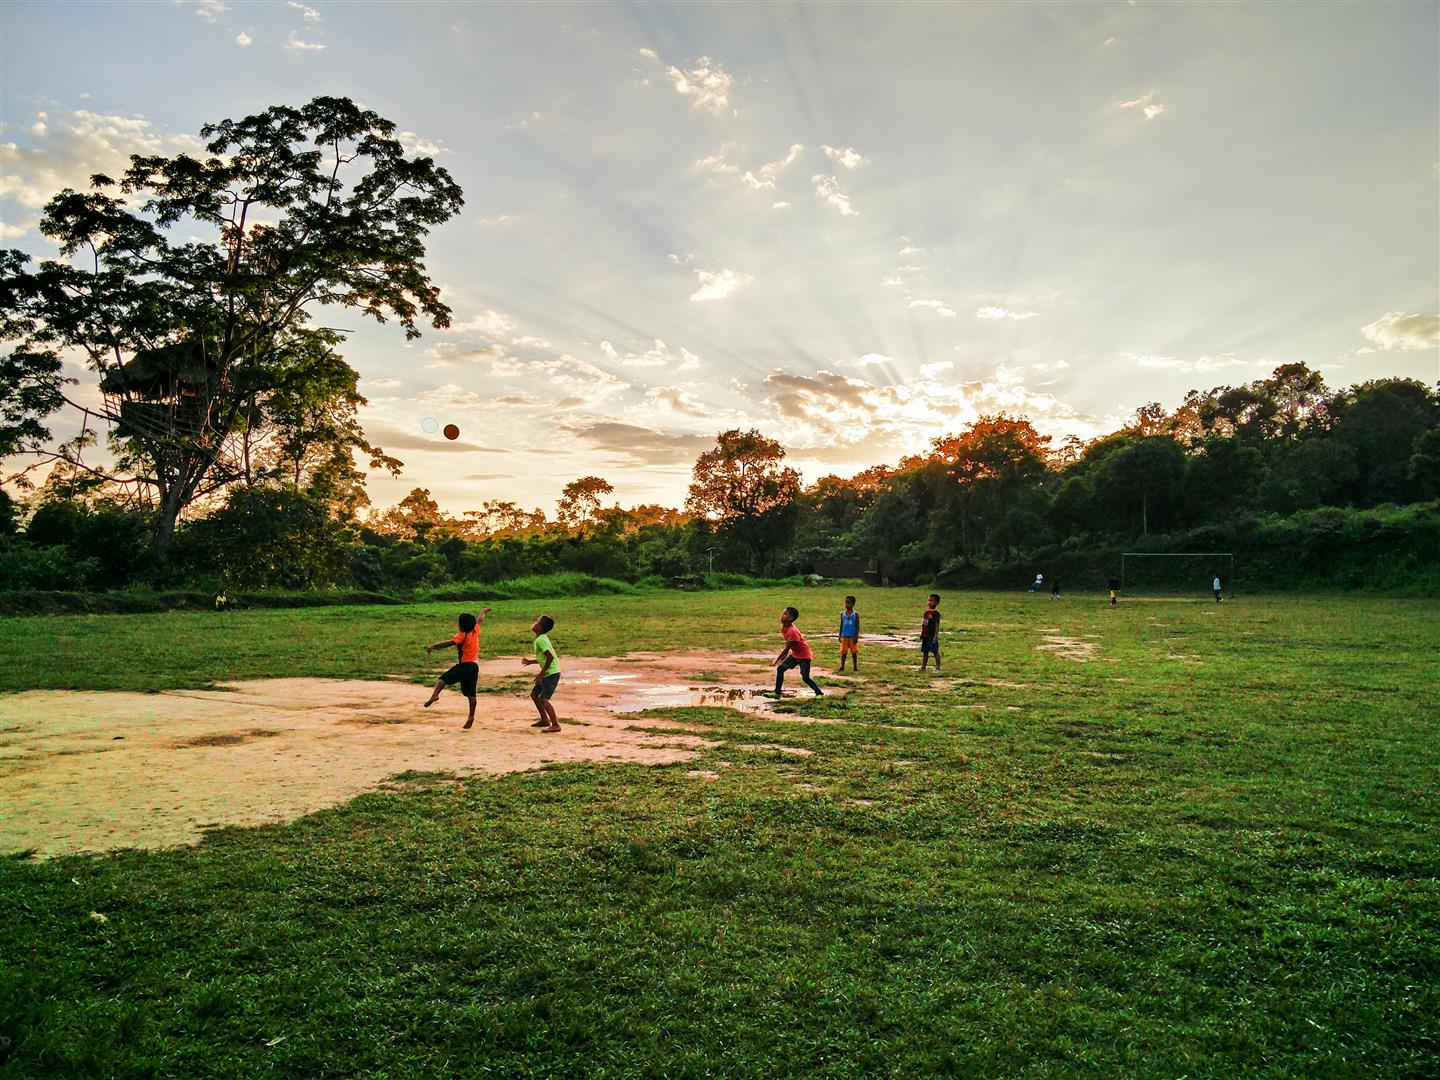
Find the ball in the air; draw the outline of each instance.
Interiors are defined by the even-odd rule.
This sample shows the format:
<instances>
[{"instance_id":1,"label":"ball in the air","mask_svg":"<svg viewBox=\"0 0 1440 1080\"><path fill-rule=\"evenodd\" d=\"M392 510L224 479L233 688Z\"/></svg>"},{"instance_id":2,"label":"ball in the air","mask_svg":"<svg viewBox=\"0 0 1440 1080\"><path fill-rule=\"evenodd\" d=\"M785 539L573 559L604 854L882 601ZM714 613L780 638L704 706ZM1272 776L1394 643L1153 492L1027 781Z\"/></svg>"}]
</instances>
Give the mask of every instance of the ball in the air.
<instances>
[{"instance_id":1,"label":"ball in the air","mask_svg":"<svg viewBox=\"0 0 1440 1080\"><path fill-rule=\"evenodd\" d=\"M457 439L460 433L458 427L454 424L447 424L443 430L444 436L449 440L453 440Z\"/></svg>"}]
</instances>

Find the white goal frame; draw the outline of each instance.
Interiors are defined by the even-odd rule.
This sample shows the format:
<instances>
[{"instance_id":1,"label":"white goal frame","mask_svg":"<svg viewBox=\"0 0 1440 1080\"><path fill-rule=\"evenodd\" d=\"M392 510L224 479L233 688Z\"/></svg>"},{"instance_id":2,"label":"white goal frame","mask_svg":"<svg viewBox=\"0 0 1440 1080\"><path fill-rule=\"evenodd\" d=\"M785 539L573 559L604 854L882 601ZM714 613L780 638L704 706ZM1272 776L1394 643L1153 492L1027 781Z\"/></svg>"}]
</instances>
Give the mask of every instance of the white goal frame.
<instances>
[{"instance_id":1,"label":"white goal frame","mask_svg":"<svg viewBox=\"0 0 1440 1080\"><path fill-rule=\"evenodd\" d=\"M1228 560L1221 576L1222 584L1228 585L1234 574L1234 552L1122 552L1122 558L1120 579L1122 592L1126 587L1127 560L1136 559L1199 558L1214 560ZM1197 592L1209 592L1210 582L1207 578L1202 589L1197 589Z\"/></svg>"}]
</instances>

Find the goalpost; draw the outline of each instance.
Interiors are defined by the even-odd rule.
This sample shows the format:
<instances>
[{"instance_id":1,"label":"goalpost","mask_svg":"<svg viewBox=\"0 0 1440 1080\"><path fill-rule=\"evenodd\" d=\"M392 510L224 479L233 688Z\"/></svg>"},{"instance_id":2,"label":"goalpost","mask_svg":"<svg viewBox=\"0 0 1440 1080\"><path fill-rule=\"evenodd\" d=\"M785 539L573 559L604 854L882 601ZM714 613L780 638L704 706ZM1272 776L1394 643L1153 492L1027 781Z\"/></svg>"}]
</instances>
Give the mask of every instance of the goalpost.
<instances>
[{"instance_id":1,"label":"goalpost","mask_svg":"<svg viewBox=\"0 0 1440 1080\"><path fill-rule=\"evenodd\" d=\"M1120 577L1122 591L1131 594L1210 596L1213 578L1218 576L1226 590L1231 588L1234 570L1234 552L1123 552Z\"/></svg>"}]
</instances>

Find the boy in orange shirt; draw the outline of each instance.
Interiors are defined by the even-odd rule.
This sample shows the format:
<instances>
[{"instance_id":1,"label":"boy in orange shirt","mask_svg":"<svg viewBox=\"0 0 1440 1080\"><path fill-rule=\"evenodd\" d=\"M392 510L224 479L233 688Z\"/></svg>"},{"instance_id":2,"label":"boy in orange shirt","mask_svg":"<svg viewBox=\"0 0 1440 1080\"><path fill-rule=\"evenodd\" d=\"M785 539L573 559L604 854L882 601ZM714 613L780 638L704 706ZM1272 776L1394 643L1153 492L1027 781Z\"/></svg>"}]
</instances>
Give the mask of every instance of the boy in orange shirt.
<instances>
[{"instance_id":1,"label":"boy in orange shirt","mask_svg":"<svg viewBox=\"0 0 1440 1080\"><path fill-rule=\"evenodd\" d=\"M440 677L433 688L431 696L423 705L428 708L437 701L444 687L459 682L461 694L466 696L469 706L468 717L462 729L468 730L472 727L475 715L478 674L478 650L480 633L479 626L492 609L486 606L478 618L470 613L461 614L458 619L459 632L447 640L427 645L426 653L453 645L457 648L457 662Z\"/></svg>"},{"instance_id":2,"label":"boy in orange shirt","mask_svg":"<svg viewBox=\"0 0 1440 1080\"><path fill-rule=\"evenodd\" d=\"M813 660L813 653L807 642L794 623L798 620L799 612L793 607L786 607L781 616L782 637L786 643L772 665L777 668L774 692L772 696L778 699L782 696L785 672L798 666L803 681L813 690L816 696L823 696L823 691L810 677L811 664Z\"/></svg>"}]
</instances>

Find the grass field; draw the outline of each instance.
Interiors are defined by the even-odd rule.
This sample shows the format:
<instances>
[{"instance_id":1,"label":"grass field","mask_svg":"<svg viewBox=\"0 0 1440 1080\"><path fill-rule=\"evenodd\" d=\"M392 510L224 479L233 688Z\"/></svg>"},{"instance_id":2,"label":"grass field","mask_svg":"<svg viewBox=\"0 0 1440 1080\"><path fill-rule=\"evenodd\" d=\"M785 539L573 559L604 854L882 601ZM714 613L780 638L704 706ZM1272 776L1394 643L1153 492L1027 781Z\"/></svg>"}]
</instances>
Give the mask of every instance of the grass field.
<instances>
[{"instance_id":1,"label":"grass field","mask_svg":"<svg viewBox=\"0 0 1440 1080\"><path fill-rule=\"evenodd\" d=\"M944 599L944 675L919 674L914 651L865 647L861 683L845 700L802 700L782 708L842 723L804 724L713 709L666 712L708 727L721 744L686 765L584 765L458 781L430 775L283 826L218 831L197 848L90 858L0 859L0 1033L17 1044L0 1077L1051 1075L1160 1076L1416 1076L1440 1074L1440 603L1345 597L1106 605L1097 598L952 593ZM420 645L449 632L458 604L0 620L0 689L158 689L261 676L434 677ZM651 648L777 649L779 607L796 602L824 670L840 591L802 589L497 603L482 654L520 653L533 614L552 612L562 658ZM865 631L916 630L925 590L863 590ZM1037 649L1048 633L1095 648L1087 663Z\"/></svg>"}]
</instances>

